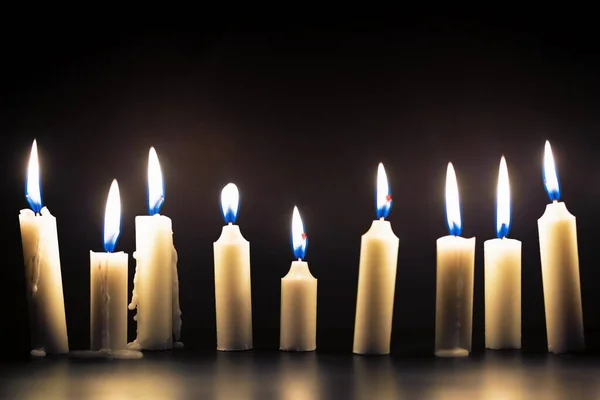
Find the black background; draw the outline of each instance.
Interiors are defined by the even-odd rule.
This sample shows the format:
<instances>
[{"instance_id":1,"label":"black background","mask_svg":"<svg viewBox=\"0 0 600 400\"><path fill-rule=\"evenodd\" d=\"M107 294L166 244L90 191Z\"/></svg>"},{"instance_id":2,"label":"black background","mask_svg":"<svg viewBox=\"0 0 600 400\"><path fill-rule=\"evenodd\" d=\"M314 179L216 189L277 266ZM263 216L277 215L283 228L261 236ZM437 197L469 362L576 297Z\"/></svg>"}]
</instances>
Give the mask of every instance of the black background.
<instances>
[{"instance_id":1,"label":"black background","mask_svg":"<svg viewBox=\"0 0 600 400\"><path fill-rule=\"evenodd\" d=\"M191 349L216 347L212 244L219 236L223 223L219 203L221 187L235 181L242 195L238 224L251 245L253 315L255 348L278 349L280 278L286 274L293 256L289 241L293 205L298 205L310 240L306 258L319 284L318 315L318 345L321 350L351 352L361 236L375 217L374 195L378 162L385 163L394 202L389 218L400 241L392 352L410 348L410 338L421 338L428 353L433 351L435 311L435 239L447 234L444 204L445 169L449 160L455 164L461 198L464 237L477 236L473 341L476 350L484 348L483 241L495 237L495 189L500 155L507 157L513 201L511 237L523 241L523 337L525 350L545 350L545 327L537 223L548 201L541 178L544 140L551 140L562 186L562 198L577 219L585 328L589 339L599 327L600 277L596 263L600 165L593 139L600 129L599 66L592 24L580 19L513 18L399 17L384 26L374 22L314 26L286 24L261 28L239 23L197 23L205 32L118 32L112 29L48 29L32 35L6 31L2 37L3 73L0 79L2 148L2 272L3 324L17 354L26 355L29 349L25 290L18 212L27 206L24 195L26 170L32 139L38 139L44 203L57 218L69 339L72 350L89 347L89 250L102 251L102 224L106 198L112 178L119 180L122 203L122 234L116 250L134 253L134 216L146 214L146 176L148 148L156 147L165 179L166 199L161 212L172 219L178 253L183 325L182 341ZM130 256L130 291L135 266ZM136 328L130 320L130 341Z\"/></svg>"}]
</instances>

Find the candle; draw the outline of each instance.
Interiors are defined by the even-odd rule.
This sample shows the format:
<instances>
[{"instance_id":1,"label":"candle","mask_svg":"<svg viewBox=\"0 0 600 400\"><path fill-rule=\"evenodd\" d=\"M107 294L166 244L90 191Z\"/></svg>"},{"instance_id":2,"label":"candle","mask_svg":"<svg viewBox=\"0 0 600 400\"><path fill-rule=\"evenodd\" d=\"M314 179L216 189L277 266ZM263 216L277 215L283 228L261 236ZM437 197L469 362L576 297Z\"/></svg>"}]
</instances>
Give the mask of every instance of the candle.
<instances>
[{"instance_id":1,"label":"candle","mask_svg":"<svg viewBox=\"0 0 600 400\"><path fill-rule=\"evenodd\" d=\"M113 253L118 238L120 234L121 212L119 189L117 181L113 180L110 188L105 211L104 234L104 246L105 252L101 253L90 251L90 341L92 350L118 350L127 348L127 290L128 268L128 254L123 252Z\"/></svg>"},{"instance_id":2,"label":"candle","mask_svg":"<svg viewBox=\"0 0 600 400\"><path fill-rule=\"evenodd\" d=\"M308 263L301 261L305 256L308 241L298 209L294 206L292 221L292 245L294 256L297 260L292 262L291 267L287 275L281 279L281 303L280 350L291 351L311 351L316 350L317 279L310 274Z\"/></svg>"},{"instance_id":3,"label":"candle","mask_svg":"<svg viewBox=\"0 0 600 400\"><path fill-rule=\"evenodd\" d=\"M435 355L441 357L459 357L466 356L471 352L472 324L475 238L466 239L459 236L462 230L460 210L458 188L455 172L451 162L447 167L446 186L446 210L448 227L450 235L437 239L436 302L435 351Z\"/></svg>"},{"instance_id":4,"label":"candle","mask_svg":"<svg viewBox=\"0 0 600 400\"><path fill-rule=\"evenodd\" d=\"M497 239L488 240L484 242L485 286L485 338L486 348L495 349L521 349L521 241L507 238L511 222L510 191L507 165L503 156L500 163L497 192L497 206L496 223Z\"/></svg>"},{"instance_id":5,"label":"candle","mask_svg":"<svg viewBox=\"0 0 600 400\"><path fill-rule=\"evenodd\" d=\"M361 237L361 245L355 325L353 351L357 354L389 354L391 337L394 300L399 240L392 230L390 222L385 220L391 208L392 200L384 167L382 163L378 165L376 199L378 220L373 221L370 229Z\"/></svg>"},{"instance_id":6,"label":"candle","mask_svg":"<svg viewBox=\"0 0 600 400\"><path fill-rule=\"evenodd\" d=\"M47 354L63 354L69 352L62 283L56 220L47 208L42 206L37 148L36 140L34 140L29 161L26 191L26 197L31 209L22 209L19 216L27 289L28 307L31 337L31 356L43 356Z\"/></svg>"},{"instance_id":7,"label":"candle","mask_svg":"<svg viewBox=\"0 0 600 400\"><path fill-rule=\"evenodd\" d=\"M149 153L148 174L148 188L149 216L137 216L135 220L136 228L136 251L133 256L137 261L132 298L129 309L138 309L134 319L137 323L137 338L129 347L133 349L164 350L173 348L173 337L178 342L181 328L181 313L178 307L177 255L173 243L172 223L170 218L159 214L160 209L164 201L164 189L161 169L155 149L151 148Z\"/></svg>"},{"instance_id":8,"label":"candle","mask_svg":"<svg viewBox=\"0 0 600 400\"><path fill-rule=\"evenodd\" d=\"M548 347L549 352L558 353L565 353L583 350L585 346L580 285L576 225L576 219L567 209L564 202L560 202L560 191L558 178L550 145L546 140L544 159L544 181L547 192L552 203L547 205L545 212L538 222L546 323Z\"/></svg>"},{"instance_id":9,"label":"candle","mask_svg":"<svg viewBox=\"0 0 600 400\"><path fill-rule=\"evenodd\" d=\"M217 349L223 351L245 350L252 349L253 344L252 331L251 283L250 274L250 244L242 235L239 226L234 224L239 210L239 192L236 184L230 183L223 188L221 195L221 206L226 225L222 229L221 235L214 245L215 295L217 335Z\"/></svg>"}]
</instances>

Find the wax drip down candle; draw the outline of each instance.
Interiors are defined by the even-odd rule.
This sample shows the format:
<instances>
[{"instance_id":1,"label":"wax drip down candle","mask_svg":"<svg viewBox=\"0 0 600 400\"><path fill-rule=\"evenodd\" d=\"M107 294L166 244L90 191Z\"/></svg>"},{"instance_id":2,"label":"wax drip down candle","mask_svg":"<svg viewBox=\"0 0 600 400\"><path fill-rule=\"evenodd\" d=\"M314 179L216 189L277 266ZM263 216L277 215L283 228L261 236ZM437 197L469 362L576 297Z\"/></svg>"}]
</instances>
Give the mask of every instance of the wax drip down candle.
<instances>
[{"instance_id":1,"label":"wax drip down candle","mask_svg":"<svg viewBox=\"0 0 600 400\"><path fill-rule=\"evenodd\" d=\"M236 184L228 183L221 192L221 208L226 225L222 229L221 237L213 244L214 254L215 293L217 340L217 350L228 351L248 350L253 348L250 261L250 243L242 236L239 226L235 224L239 209L239 192Z\"/></svg>"},{"instance_id":2,"label":"wax drip down candle","mask_svg":"<svg viewBox=\"0 0 600 400\"><path fill-rule=\"evenodd\" d=\"M560 188L550 142L545 142L543 177L546 190L552 203L548 204L542 217L538 219L538 227L547 333L548 351L554 353L565 353L582 351L585 347L579 267L576 219L567 209L565 203L560 201Z\"/></svg>"},{"instance_id":3,"label":"wax drip down candle","mask_svg":"<svg viewBox=\"0 0 600 400\"><path fill-rule=\"evenodd\" d=\"M28 309L31 337L31 356L43 356L47 354L64 354L69 352L62 281L56 219L47 208L42 206L37 145L34 139L30 155L26 188L26 197L31 209L22 209L19 216L27 289Z\"/></svg>"},{"instance_id":4,"label":"wax drip down candle","mask_svg":"<svg viewBox=\"0 0 600 400\"><path fill-rule=\"evenodd\" d=\"M458 188L456 176L452 163L447 166L446 185L446 211L448 228L450 235L437 239L436 297L435 355L439 357L467 357L471 350L474 280L474 270L475 238L468 239L460 237L462 229Z\"/></svg>"},{"instance_id":5,"label":"wax drip down candle","mask_svg":"<svg viewBox=\"0 0 600 400\"><path fill-rule=\"evenodd\" d=\"M106 206L104 228L104 253L90 251L90 350L121 350L127 348L127 290L128 268L128 254L123 252L113 253L120 233L121 219L121 210L119 188L117 181L113 180L110 188Z\"/></svg>"},{"instance_id":6,"label":"wax drip down candle","mask_svg":"<svg viewBox=\"0 0 600 400\"><path fill-rule=\"evenodd\" d=\"M135 341L129 344L128 348L135 350L167 350L173 348L173 339L177 348L183 346L180 341L181 323L181 312L179 308L179 287L177 269L177 255L173 242L172 219L158 213L164 201L164 187L161 170L156 151L153 147L149 150L148 173L148 202L149 216L137 216L135 220L136 228L136 251L133 256L137 261L132 298L129 309L138 309L134 319L137 323L137 337Z\"/></svg>"},{"instance_id":7,"label":"wax drip down candle","mask_svg":"<svg viewBox=\"0 0 600 400\"><path fill-rule=\"evenodd\" d=\"M376 197L377 215L378 219L373 221L370 229L361 237L361 245L355 323L353 352L357 354L389 354L391 337L399 242L398 238L392 230L390 222L385 220L388 215L392 205L392 199L384 166L380 163L378 167Z\"/></svg>"},{"instance_id":8,"label":"wax drip down candle","mask_svg":"<svg viewBox=\"0 0 600 400\"><path fill-rule=\"evenodd\" d=\"M284 351L312 351L316 349L317 299L317 279L312 276L307 262L303 261L306 251L308 240L298 208L294 206L292 221L292 247L296 261L293 261L287 275L281 279L280 349Z\"/></svg>"},{"instance_id":9,"label":"wax drip down candle","mask_svg":"<svg viewBox=\"0 0 600 400\"><path fill-rule=\"evenodd\" d=\"M484 244L485 338L486 349L521 349L521 241L507 238L511 222L510 188L507 165L503 155L500 162L497 192L497 202L496 223L497 239L486 240Z\"/></svg>"}]
</instances>

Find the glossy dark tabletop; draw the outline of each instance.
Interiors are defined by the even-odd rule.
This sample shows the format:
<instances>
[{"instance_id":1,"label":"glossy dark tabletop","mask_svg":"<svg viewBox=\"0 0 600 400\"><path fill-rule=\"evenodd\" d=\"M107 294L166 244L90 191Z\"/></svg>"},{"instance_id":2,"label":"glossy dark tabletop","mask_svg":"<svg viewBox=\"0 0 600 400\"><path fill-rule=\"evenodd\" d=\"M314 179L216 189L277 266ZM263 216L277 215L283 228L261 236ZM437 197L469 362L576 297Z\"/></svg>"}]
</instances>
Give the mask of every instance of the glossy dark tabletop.
<instances>
[{"instance_id":1,"label":"glossy dark tabletop","mask_svg":"<svg viewBox=\"0 0 600 400\"><path fill-rule=\"evenodd\" d=\"M63 357L28 360L3 364L0 380L0 398L5 399L204 399L329 399L468 399L600 399L600 357L595 355L563 356L486 351L461 359L440 359L433 357L380 356L372 357L326 353L286 353L274 351L254 351L231 353L178 351L167 353L147 353L142 360L86 360Z\"/></svg>"}]
</instances>

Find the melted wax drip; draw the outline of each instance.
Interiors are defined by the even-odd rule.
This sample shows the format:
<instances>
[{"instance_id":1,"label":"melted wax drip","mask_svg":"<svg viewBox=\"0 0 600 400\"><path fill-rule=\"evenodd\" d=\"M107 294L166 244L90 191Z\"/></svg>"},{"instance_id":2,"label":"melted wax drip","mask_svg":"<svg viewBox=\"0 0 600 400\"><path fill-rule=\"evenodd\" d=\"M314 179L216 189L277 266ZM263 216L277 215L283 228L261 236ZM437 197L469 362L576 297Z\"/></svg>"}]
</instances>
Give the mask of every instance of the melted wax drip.
<instances>
[{"instance_id":1,"label":"melted wax drip","mask_svg":"<svg viewBox=\"0 0 600 400\"><path fill-rule=\"evenodd\" d=\"M131 302L128 306L128 310L137 310L139 306L138 303L138 287L140 279L139 276L140 273L139 269L140 265L136 251L133 254L134 259L136 259L136 267L134 277L132 293L132 298ZM127 345L128 350L141 351L141 346L137 339L139 332L139 321L138 319L139 315L139 311L137 311L133 318L136 323L136 339L132 342Z\"/></svg>"},{"instance_id":2,"label":"melted wax drip","mask_svg":"<svg viewBox=\"0 0 600 400\"><path fill-rule=\"evenodd\" d=\"M108 258L106 258L104 266L104 272L102 269L102 265L101 261L98 265L99 270L100 268L101 284L101 292L104 298L104 306L102 320L102 350L110 350L110 335L108 327L109 315L109 310L110 296L108 292Z\"/></svg>"},{"instance_id":3,"label":"melted wax drip","mask_svg":"<svg viewBox=\"0 0 600 400\"><path fill-rule=\"evenodd\" d=\"M179 342L180 339L182 323L180 306L179 301L179 286L177 266L178 256L176 249L173 246L172 257L172 277L173 281L172 296L172 322L174 341L175 339L176 343L181 343L181 347L183 347L183 343Z\"/></svg>"}]
</instances>

